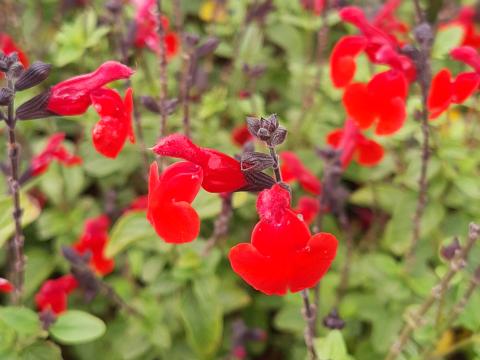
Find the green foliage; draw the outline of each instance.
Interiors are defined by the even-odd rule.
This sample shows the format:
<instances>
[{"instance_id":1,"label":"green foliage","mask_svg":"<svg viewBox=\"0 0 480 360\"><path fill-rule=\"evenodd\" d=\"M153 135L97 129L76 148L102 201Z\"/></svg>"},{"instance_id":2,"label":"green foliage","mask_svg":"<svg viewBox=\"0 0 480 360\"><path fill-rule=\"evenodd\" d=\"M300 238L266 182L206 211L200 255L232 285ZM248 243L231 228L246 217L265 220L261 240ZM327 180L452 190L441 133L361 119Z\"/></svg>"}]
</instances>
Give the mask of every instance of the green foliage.
<instances>
[{"instance_id":1,"label":"green foliage","mask_svg":"<svg viewBox=\"0 0 480 360\"><path fill-rule=\"evenodd\" d=\"M63 344L79 344L92 341L102 336L106 330L106 325L102 320L86 312L75 310L69 310L59 316L55 323L49 329L50 334L59 342Z\"/></svg>"}]
</instances>

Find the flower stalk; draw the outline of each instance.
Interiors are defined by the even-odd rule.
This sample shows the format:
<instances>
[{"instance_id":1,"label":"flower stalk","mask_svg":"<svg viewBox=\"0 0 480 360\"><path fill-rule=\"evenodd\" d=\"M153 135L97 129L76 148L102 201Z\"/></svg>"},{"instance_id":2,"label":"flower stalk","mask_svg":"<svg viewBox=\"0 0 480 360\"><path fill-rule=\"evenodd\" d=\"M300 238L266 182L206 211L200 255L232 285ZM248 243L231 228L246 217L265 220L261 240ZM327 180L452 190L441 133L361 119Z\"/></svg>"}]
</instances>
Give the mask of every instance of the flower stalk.
<instances>
[{"instance_id":1,"label":"flower stalk","mask_svg":"<svg viewBox=\"0 0 480 360\"><path fill-rule=\"evenodd\" d=\"M160 86L160 115L161 119L160 124L160 138L162 138L166 135L167 127L167 121L168 113L166 108L166 104L168 93L167 61L167 56L165 40L165 29L161 18L162 14L162 0L157 0L158 24L157 31L159 38L159 50L158 54L159 62Z\"/></svg>"}]
</instances>

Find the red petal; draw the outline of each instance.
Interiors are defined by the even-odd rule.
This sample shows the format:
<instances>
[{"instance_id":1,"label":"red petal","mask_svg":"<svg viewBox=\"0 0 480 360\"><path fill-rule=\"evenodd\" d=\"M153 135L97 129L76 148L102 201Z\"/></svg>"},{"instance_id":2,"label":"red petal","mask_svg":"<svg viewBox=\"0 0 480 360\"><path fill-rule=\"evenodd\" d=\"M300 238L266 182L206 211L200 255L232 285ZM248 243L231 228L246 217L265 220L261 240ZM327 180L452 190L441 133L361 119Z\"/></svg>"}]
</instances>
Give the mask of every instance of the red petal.
<instances>
[{"instance_id":1,"label":"red petal","mask_svg":"<svg viewBox=\"0 0 480 360\"><path fill-rule=\"evenodd\" d=\"M355 58L359 53L365 49L366 43L365 37L361 36L345 36L337 42L333 50L330 61L330 72L332 81L335 87L339 88L348 85L352 80L355 74L356 68Z\"/></svg>"},{"instance_id":2,"label":"red petal","mask_svg":"<svg viewBox=\"0 0 480 360\"><path fill-rule=\"evenodd\" d=\"M377 74L368 82L368 91L372 99L376 101L378 105L382 105L383 102L390 100L396 97L400 97L402 99L406 99L408 92L408 82L402 72L395 70L390 70Z\"/></svg>"},{"instance_id":3,"label":"red petal","mask_svg":"<svg viewBox=\"0 0 480 360\"><path fill-rule=\"evenodd\" d=\"M334 148L337 148L340 144L343 134L343 129L338 129L334 130L328 134L327 135L327 143Z\"/></svg>"},{"instance_id":4,"label":"red petal","mask_svg":"<svg viewBox=\"0 0 480 360\"><path fill-rule=\"evenodd\" d=\"M405 102L401 98L397 97L388 102L385 103L381 110L382 111L379 115L378 125L377 126L375 132L378 135L389 135L394 133L400 129L403 125L405 121L406 117L406 113Z\"/></svg>"},{"instance_id":5,"label":"red petal","mask_svg":"<svg viewBox=\"0 0 480 360\"><path fill-rule=\"evenodd\" d=\"M320 194L321 190L321 183L309 169L305 167L305 166L297 156L294 152L286 151L280 154L281 162L281 170L282 176L284 181L290 181L296 179L305 190L310 192L316 195Z\"/></svg>"},{"instance_id":6,"label":"red petal","mask_svg":"<svg viewBox=\"0 0 480 360\"><path fill-rule=\"evenodd\" d=\"M14 288L12 284L7 280L3 278L0 278L0 292L7 293L8 293L12 292Z\"/></svg>"},{"instance_id":7,"label":"red petal","mask_svg":"<svg viewBox=\"0 0 480 360\"><path fill-rule=\"evenodd\" d=\"M193 202L199 191L203 180L203 171L201 167L191 162L185 162L178 162L167 167L161 175L160 179L162 194L161 192L163 198L175 201L184 201L189 203Z\"/></svg>"},{"instance_id":8,"label":"red petal","mask_svg":"<svg viewBox=\"0 0 480 360\"><path fill-rule=\"evenodd\" d=\"M371 140L365 138L364 140L360 142L357 146L357 155L358 153L357 161L359 164L367 166L372 166L377 164L383 159L384 153L383 147L375 141Z\"/></svg>"},{"instance_id":9,"label":"red petal","mask_svg":"<svg viewBox=\"0 0 480 360\"><path fill-rule=\"evenodd\" d=\"M290 266L288 266L288 262L280 261L272 257L262 255L252 244L242 243L233 247L229 253L229 259L233 270L245 281L255 289L269 295L284 295L287 291Z\"/></svg>"},{"instance_id":10,"label":"red petal","mask_svg":"<svg viewBox=\"0 0 480 360\"><path fill-rule=\"evenodd\" d=\"M375 111L373 108L372 100L368 92L366 84L355 83L348 86L345 91L343 97L343 102L349 116L352 117L360 128L365 129L371 126L377 116Z\"/></svg>"},{"instance_id":11,"label":"red petal","mask_svg":"<svg viewBox=\"0 0 480 360\"><path fill-rule=\"evenodd\" d=\"M320 210L319 199L306 196L303 196L299 199L297 207L295 211L301 214L305 223L310 224L314 219Z\"/></svg>"},{"instance_id":12,"label":"red petal","mask_svg":"<svg viewBox=\"0 0 480 360\"><path fill-rule=\"evenodd\" d=\"M472 95L474 91L478 88L480 81L480 75L474 72L465 72L458 75L453 83L453 94L452 101L455 103L460 104L464 102L468 97Z\"/></svg>"},{"instance_id":13,"label":"red petal","mask_svg":"<svg viewBox=\"0 0 480 360\"><path fill-rule=\"evenodd\" d=\"M312 287L322 278L329 268L336 255L337 247L338 242L334 236L328 233L320 233L315 235L310 239L306 248L296 254L293 258L293 262L291 278L289 284L290 291L295 292Z\"/></svg>"},{"instance_id":14,"label":"red petal","mask_svg":"<svg viewBox=\"0 0 480 360\"><path fill-rule=\"evenodd\" d=\"M124 105L126 116L126 120L128 131L128 136L131 143L134 144L135 142L135 135L132 124L132 115L134 103L133 102L133 92L132 88L128 88L126 91L124 101Z\"/></svg>"},{"instance_id":15,"label":"red petal","mask_svg":"<svg viewBox=\"0 0 480 360\"><path fill-rule=\"evenodd\" d=\"M472 47L468 46L462 46L452 50L450 53L453 59L463 62L474 68L478 72L480 72L480 57L476 49Z\"/></svg>"},{"instance_id":16,"label":"red petal","mask_svg":"<svg viewBox=\"0 0 480 360\"><path fill-rule=\"evenodd\" d=\"M179 244L193 241L197 238L200 228L200 220L195 210L186 202L174 202L176 203L166 204L155 211L150 211L147 213L148 219L152 224L158 235L166 242Z\"/></svg>"},{"instance_id":17,"label":"red petal","mask_svg":"<svg viewBox=\"0 0 480 360\"><path fill-rule=\"evenodd\" d=\"M437 117L446 110L449 106L452 99L453 91L453 87L451 81L451 72L447 69L443 69L437 73L432 80L428 99L427 104L430 114L430 118L433 119Z\"/></svg>"},{"instance_id":18,"label":"red petal","mask_svg":"<svg viewBox=\"0 0 480 360\"><path fill-rule=\"evenodd\" d=\"M286 211L290 206L290 195L289 191L285 189L278 184L274 184L271 189L267 189L262 191L258 196L256 205L258 214L260 215L260 218L268 222L275 223L281 222L284 216Z\"/></svg>"}]
</instances>

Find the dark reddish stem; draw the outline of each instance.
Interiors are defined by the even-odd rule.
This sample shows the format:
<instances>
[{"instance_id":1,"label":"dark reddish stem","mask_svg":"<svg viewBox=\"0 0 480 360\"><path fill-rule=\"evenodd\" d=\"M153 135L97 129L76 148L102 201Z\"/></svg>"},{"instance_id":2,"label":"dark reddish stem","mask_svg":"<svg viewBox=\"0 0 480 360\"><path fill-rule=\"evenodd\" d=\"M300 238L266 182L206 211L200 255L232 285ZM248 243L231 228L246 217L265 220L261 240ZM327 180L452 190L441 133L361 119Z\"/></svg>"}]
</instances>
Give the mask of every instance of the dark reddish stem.
<instances>
[{"instance_id":1,"label":"dark reddish stem","mask_svg":"<svg viewBox=\"0 0 480 360\"><path fill-rule=\"evenodd\" d=\"M11 253L13 257L11 261L12 281L14 288L12 299L14 304L20 304L23 288L24 277L25 259L23 251L24 243L24 239L21 222L23 211L20 204L20 186L18 178L18 157L19 149L17 144L15 131L16 121L14 111L14 101L13 97L8 106L7 116L8 134L8 153L10 169L8 182L13 202L13 211L12 215L15 227L15 232L13 237L10 242ZM15 88L13 80L7 74L7 82L8 88L14 92Z\"/></svg>"}]
</instances>

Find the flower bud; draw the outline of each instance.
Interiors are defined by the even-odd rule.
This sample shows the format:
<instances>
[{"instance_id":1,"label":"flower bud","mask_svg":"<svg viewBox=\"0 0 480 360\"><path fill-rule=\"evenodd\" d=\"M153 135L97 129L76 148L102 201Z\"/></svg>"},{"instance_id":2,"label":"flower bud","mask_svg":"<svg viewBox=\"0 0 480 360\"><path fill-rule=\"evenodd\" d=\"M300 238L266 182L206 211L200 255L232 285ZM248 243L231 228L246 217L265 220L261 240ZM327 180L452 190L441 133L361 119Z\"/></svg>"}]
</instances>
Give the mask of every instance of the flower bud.
<instances>
[{"instance_id":1,"label":"flower bud","mask_svg":"<svg viewBox=\"0 0 480 360\"><path fill-rule=\"evenodd\" d=\"M218 38L214 37L209 37L204 43L197 48L196 52L196 56L198 57L202 57L207 55L215 51L218 46L220 42Z\"/></svg>"},{"instance_id":2,"label":"flower bud","mask_svg":"<svg viewBox=\"0 0 480 360\"><path fill-rule=\"evenodd\" d=\"M247 124L247 128L251 134L255 137L257 137L258 130L260 129L260 121L258 118L254 117L247 117L246 120Z\"/></svg>"},{"instance_id":3,"label":"flower bud","mask_svg":"<svg viewBox=\"0 0 480 360\"><path fill-rule=\"evenodd\" d=\"M274 161L272 157L268 154L261 153L257 152L246 152L241 155L241 168L242 172L262 171L271 167L274 165Z\"/></svg>"},{"instance_id":4,"label":"flower bud","mask_svg":"<svg viewBox=\"0 0 480 360\"><path fill-rule=\"evenodd\" d=\"M284 127L280 126L274 131L274 132L271 137L270 141L270 145L272 146L276 146L282 144L285 140L287 135L287 131Z\"/></svg>"},{"instance_id":5,"label":"flower bud","mask_svg":"<svg viewBox=\"0 0 480 360\"><path fill-rule=\"evenodd\" d=\"M56 114L52 112L47 109L47 105L50 98L50 91L48 90L30 99L18 107L16 111L16 116L18 120L26 120L39 119L39 118L55 116Z\"/></svg>"},{"instance_id":6,"label":"flower bud","mask_svg":"<svg viewBox=\"0 0 480 360\"><path fill-rule=\"evenodd\" d=\"M263 141L267 141L270 139L271 135L267 128L261 127L257 132L256 136L261 140Z\"/></svg>"},{"instance_id":7,"label":"flower bud","mask_svg":"<svg viewBox=\"0 0 480 360\"><path fill-rule=\"evenodd\" d=\"M448 261L451 261L461 249L461 246L457 237L455 237L451 243L445 246L441 246L440 253L443 258Z\"/></svg>"},{"instance_id":8,"label":"flower bud","mask_svg":"<svg viewBox=\"0 0 480 360\"><path fill-rule=\"evenodd\" d=\"M45 80L49 75L52 65L48 64L39 61L34 63L25 71L21 75L18 79L15 84L15 88L18 92L35 86L39 84Z\"/></svg>"},{"instance_id":9,"label":"flower bud","mask_svg":"<svg viewBox=\"0 0 480 360\"><path fill-rule=\"evenodd\" d=\"M340 329L344 328L345 324L345 320L341 319L336 309L332 309L332 311L324 318L323 323L325 327L333 330L334 329Z\"/></svg>"}]
</instances>

